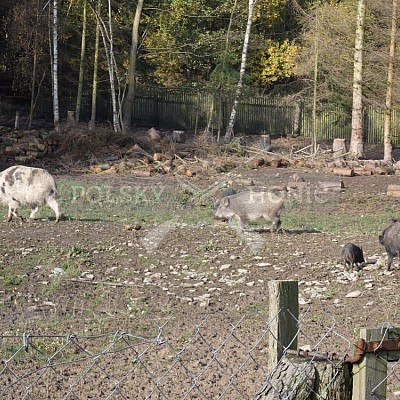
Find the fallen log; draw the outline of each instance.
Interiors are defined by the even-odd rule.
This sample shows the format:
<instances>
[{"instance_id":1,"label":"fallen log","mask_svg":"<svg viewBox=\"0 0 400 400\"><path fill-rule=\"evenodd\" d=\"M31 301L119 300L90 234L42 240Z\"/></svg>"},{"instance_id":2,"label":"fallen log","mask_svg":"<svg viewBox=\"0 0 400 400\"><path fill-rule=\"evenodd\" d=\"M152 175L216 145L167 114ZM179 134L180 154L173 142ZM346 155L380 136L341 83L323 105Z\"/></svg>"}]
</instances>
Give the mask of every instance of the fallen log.
<instances>
[{"instance_id":1,"label":"fallen log","mask_svg":"<svg viewBox=\"0 0 400 400\"><path fill-rule=\"evenodd\" d=\"M353 168L354 172L354 175L357 176L368 176L372 175L372 171L370 169L366 169L363 167L355 167Z\"/></svg>"},{"instance_id":2,"label":"fallen log","mask_svg":"<svg viewBox=\"0 0 400 400\"><path fill-rule=\"evenodd\" d=\"M374 168L371 170L372 174L377 175L389 175L394 173L394 169L387 166L376 166L378 167Z\"/></svg>"},{"instance_id":3,"label":"fallen log","mask_svg":"<svg viewBox=\"0 0 400 400\"><path fill-rule=\"evenodd\" d=\"M259 167L264 165L265 164L265 160L262 158L257 157L253 159L252 159L249 164L250 168L255 169L259 168Z\"/></svg>"},{"instance_id":4,"label":"fallen log","mask_svg":"<svg viewBox=\"0 0 400 400\"><path fill-rule=\"evenodd\" d=\"M387 188L387 196L392 197L399 198L400 196L400 185L393 184L389 184Z\"/></svg>"},{"instance_id":5,"label":"fallen log","mask_svg":"<svg viewBox=\"0 0 400 400\"><path fill-rule=\"evenodd\" d=\"M283 163L281 159L273 159L269 162L270 164L270 166L274 168L278 168L284 165L283 164Z\"/></svg>"},{"instance_id":6,"label":"fallen log","mask_svg":"<svg viewBox=\"0 0 400 400\"><path fill-rule=\"evenodd\" d=\"M323 182L323 181L318 183L318 190L321 191L327 192L328 191L339 191L345 188L344 183L343 181L329 181Z\"/></svg>"},{"instance_id":7,"label":"fallen log","mask_svg":"<svg viewBox=\"0 0 400 400\"><path fill-rule=\"evenodd\" d=\"M151 172L148 170L132 170L130 174L136 177L149 177L151 176Z\"/></svg>"},{"instance_id":8,"label":"fallen log","mask_svg":"<svg viewBox=\"0 0 400 400\"><path fill-rule=\"evenodd\" d=\"M354 169L352 168L334 168L332 172L336 175L349 177L353 177L354 175Z\"/></svg>"}]
</instances>

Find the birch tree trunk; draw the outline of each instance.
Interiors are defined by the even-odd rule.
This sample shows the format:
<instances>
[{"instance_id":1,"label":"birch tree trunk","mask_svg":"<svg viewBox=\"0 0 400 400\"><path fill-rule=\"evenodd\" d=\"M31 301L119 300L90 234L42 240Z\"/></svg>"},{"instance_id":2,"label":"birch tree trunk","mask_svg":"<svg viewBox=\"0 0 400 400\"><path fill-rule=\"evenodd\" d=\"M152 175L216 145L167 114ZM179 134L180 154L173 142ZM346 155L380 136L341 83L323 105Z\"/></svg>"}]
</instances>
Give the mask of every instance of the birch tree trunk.
<instances>
[{"instance_id":1,"label":"birch tree trunk","mask_svg":"<svg viewBox=\"0 0 400 400\"><path fill-rule=\"evenodd\" d=\"M390 38L389 59L387 77L386 105L385 115L384 130L384 160L387 162L392 161L391 127L392 98L393 86L394 65L395 59L396 38L397 30L397 14L398 0L392 0L392 7L391 30Z\"/></svg>"},{"instance_id":2,"label":"birch tree trunk","mask_svg":"<svg viewBox=\"0 0 400 400\"><path fill-rule=\"evenodd\" d=\"M365 0L359 0L358 5L356 27L355 52L354 57L353 95L352 118L352 129L350 147L349 151L352 158L357 159L364 156L364 149L363 120L362 97L363 62L364 31L365 11Z\"/></svg>"},{"instance_id":3,"label":"birch tree trunk","mask_svg":"<svg viewBox=\"0 0 400 400\"><path fill-rule=\"evenodd\" d=\"M125 131L131 128L132 124L132 115L134 103L135 95L136 68L137 60L137 56L139 29L140 21L144 0L138 0L134 19L132 29L132 34L130 54L130 60L128 74L128 91L124 101L123 114L123 130Z\"/></svg>"},{"instance_id":4,"label":"birch tree trunk","mask_svg":"<svg viewBox=\"0 0 400 400\"><path fill-rule=\"evenodd\" d=\"M97 97L98 72L99 49L100 35L99 21L97 17L96 19L95 42L95 52L94 56L93 75L92 91L91 112L91 117L89 123L89 130L94 129L96 117ZM97 14L100 15L100 4L101 6L100 0L98 0L97 7Z\"/></svg>"},{"instance_id":5,"label":"birch tree trunk","mask_svg":"<svg viewBox=\"0 0 400 400\"><path fill-rule=\"evenodd\" d=\"M251 27L253 14L255 1L253 0L249 0L248 7L248 17L245 34L242 52L241 63L240 70L239 79L231 112L228 124L225 135L225 142L229 142L232 138L234 133L233 128L236 118L237 108L242 90L243 84L244 75L246 70L246 66L248 46L250 37Z\"/></svg>"},{"instance_id":6,"label":"birch tree trunk","mask_svg":"<svg viewBox=\"0 0 400 400\"><path fill-rule=\"evenodd\" d=\"M114 131L118 132L122 129L120 127L119 116L119 110L116 93L115 76L114 66L113 43L112 17L111 10L111 2L112 1L108 0L108 30L100 15L100 13L92 8L96 16L99 26L100 31L103 41L106 56L109 75L111 97L113 118L113 125Z\"/></svg>"},{"instance_id":7,"label":"birch tree trunk","mask_svg":"<svg viewBox=\"0 0 400 400\"><path fill-rule=\"evenodd\" d=\"M109 43L110 45L109 50L107 57L108 61L110 82L112 102L113 116L113 123L114 131L118 132L120 131L119 116L116 94L115 81L114 65L113 44L113 36L112 21L111 0L108 0L108 13L109 35Z\"/></svg>"},{"instance_id":8,"label":"birch tree trunk","mask_svg":"<svg viewBox=\"0 0 400 400\"><path fill-rule=\"evenodd\" d=\"M78 123L80 119L80 114L82 99L83 82L84 74L85 55L86 37L87 13L87 0L83 0L83 16L82 27L81 50L80 60L79 75L78 84L77 97L75 115L75 119Z\"/></svg>"},{"instance_id":9,"label":"birch tree trunk","mask_svg":"<svg viewBox=\"0 0 400 400\"><path fill-rule=\"evenodd\" d=\"M53 0L53 66L53 106L54 128L57 133L60 129L59 107L58 84L58 0Z\"/></svg>"}]
</instances>

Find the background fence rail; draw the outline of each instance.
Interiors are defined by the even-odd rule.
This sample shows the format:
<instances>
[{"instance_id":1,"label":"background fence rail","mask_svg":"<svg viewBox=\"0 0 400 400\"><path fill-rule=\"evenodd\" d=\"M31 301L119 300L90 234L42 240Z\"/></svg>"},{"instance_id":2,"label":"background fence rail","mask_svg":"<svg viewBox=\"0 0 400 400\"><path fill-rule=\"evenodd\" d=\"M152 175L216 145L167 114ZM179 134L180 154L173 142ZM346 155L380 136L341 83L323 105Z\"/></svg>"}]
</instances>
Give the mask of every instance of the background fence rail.
<instances>
[{"instance_id":1,"label":"background fence rail","mask_svg":"<svg viewBox=\"0 0 400 400\"><path fill-rule=\"evenodd\" d=\"M207 91L155 89L138 89L135 100L133 118L133 123L139 126L154 126L159 128L192 130L203 129L209 124L213 130L223 130L227 125L233 100L233 95L211 93ZM236 132L244 134L254 134L267 133L277 135L289 135L298 133L309 138L313 133L314 126L311 103L307 101L300 102L295 100L289 101L282 98L273 98L265 96L256 96L244 95L239 103L235 128ZM318 139L351 138L351 110L335 104L318 105L316 127ZM367 105L364 108L364 126L365 142L372 144L383 143L384 110ZM0 118L14 118L16 111L20 111L21 118L29 116L29 99L2 97L0 101ZM103 122L112 120L112 112L108 96L103 94L98 98L97 120ZM35 119L47 119L51 122L52 108L50 99L40 99L35 111ZM392 141L394 145L400 145L400 110L392 110ZM74 97L61 99L60 110L62 116L66 118L68 110L75 110ZM88 122L90 117L90 103L88 95L82 102L81 118L83 122Z\"/></svg>"}]
</instances>

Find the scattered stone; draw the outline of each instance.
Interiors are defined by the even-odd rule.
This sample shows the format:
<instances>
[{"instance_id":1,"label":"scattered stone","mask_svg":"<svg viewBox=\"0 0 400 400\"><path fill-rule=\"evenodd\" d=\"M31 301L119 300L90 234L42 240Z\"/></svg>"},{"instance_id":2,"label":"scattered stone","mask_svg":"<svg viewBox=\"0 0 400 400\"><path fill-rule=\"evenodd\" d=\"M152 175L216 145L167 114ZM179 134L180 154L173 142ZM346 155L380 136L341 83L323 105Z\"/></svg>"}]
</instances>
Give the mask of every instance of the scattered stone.
<instances>
[{"instance_id":1,"label":"scattered stone","mask_svg":"<svg viewBox=\"0 0 400 400\"><path fill-rule=\"evenodd\" d=\"M361 296L362 294L362 292L357 290L358 291L354 291L349 293L344 297L349 298L356 298Z\"/></svg>"}]
</instances>

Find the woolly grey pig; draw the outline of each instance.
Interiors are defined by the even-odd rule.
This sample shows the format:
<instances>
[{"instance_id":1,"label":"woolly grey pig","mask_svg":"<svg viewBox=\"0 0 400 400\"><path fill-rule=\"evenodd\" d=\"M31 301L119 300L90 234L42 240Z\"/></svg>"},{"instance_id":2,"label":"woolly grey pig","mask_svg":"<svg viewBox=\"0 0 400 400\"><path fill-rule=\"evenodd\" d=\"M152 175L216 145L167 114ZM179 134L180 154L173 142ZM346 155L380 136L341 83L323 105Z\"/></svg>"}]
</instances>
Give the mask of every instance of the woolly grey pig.
<instances>
[{"instance_id":1,"label":"woolly grey pig","mask_svg":"<svg viewBox=\"0 0 400 400\"><path fill-rule=\"evenodd\" d=\"M14 166L0 172L0 203L8 206L8 221L11 221L13 216L18 217L17 210L20 206L28 205L32 210L29 218L33 220L40 206L45 203L54 211L57 223L60 217L59 207L56 198L56 185L53 177L45 169L22 166Z\"/></svg>"},{"instance_id":2,"label":"woolly grey pig","mask_svg":"<svg viewBox=\"0 0 400 400\"><path fill-rule=\"evenodd\" d=\"M216 199L214 203L214 209L216 210L218 207L222 198L236 194L237 192L234 188L230 187L221 191L216 197Z\"/></svg>"},{"instance_id":3,"label":"woolly grey pig","mask_svg":"<svg viewBox=\"0 0 400 400\"><path fill-rule=\"evenodd\" d=\"M345 267L347 270L347 264L349 264L350 269L348 270L353 271L353 267L355 264L357 265L365 263L363 252L362 248L352 243L348 243L342 248L341 255Z\"/></svg>"},{"instance_id":4,"label":"woolly grey pig","mask_svg":"<svg viewBox=\"0 0 400 400\"><path fill-rule=\"evenodd\" d=\"M238 220L240 228L243 230L246 223L257 220L264 219L272 222L271 231L278 231L281 225L280 216L284 202L282 198L271 192L261 192L245 191L230 196L226 196L222 198L215 212L215 219L232 221L234 219Z\"/></svg>"},{"instance_id":5,"label":"woolly grey pig","mask_svg":"<svg viewBox=\"0 0 400 400\"><path fill-rule=\"evenodd\" d=\"M379 237L379 241L385 248L388 256L387 269L389 271L392 265L393 259L395 256L400 257L400 218L392 218L389 222L385 229Z\"/></svg>"}]
</instances>

